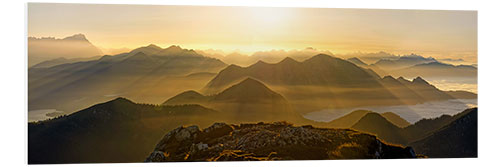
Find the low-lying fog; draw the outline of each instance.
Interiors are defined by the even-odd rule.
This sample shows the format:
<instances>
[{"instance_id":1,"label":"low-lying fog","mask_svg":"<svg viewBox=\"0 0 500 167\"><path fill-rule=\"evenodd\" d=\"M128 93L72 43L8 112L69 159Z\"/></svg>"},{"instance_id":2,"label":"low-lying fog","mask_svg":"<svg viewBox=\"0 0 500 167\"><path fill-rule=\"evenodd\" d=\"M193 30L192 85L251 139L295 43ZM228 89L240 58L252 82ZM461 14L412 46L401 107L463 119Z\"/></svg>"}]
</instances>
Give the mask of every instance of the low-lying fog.
<instances>
[{"instance_id":1,"label":"low-lying fog","mask_svg":"<svg viewBox=\"0 0 500 167\"><path fill-rule=\"evenodd\" d=\"M440 77L435 78L429 77L431 78L425 78L429 83L437 87L438 89L447 91L450 90L456 91L457 90L462 90L477 93L478 88L477 87L477 78L457 77L444 77L446 78Z\"/></svg>"},{"instance_id":2,"label":"low-lying fog","mask_svg":"<svg viewBox=\"0 0 500 167\"><path fill-rule=\"evenodd\" d=\"M435 118L445 114L449 115L453 115L458 113L468 108L477 107L477 99L454 99L452 100L440 101L421 103L423 104L409 105L386 106L380 107L362 107L339 109L326 109L319 111L308 113L302 116L308 119L316 121L324 122L328 122L343 116L353 111L358 110L368 110L380 113L388 112L392 112L399 115L410 123L414 123L421 119L426 118Z\"/></svg>"}]
</instances>

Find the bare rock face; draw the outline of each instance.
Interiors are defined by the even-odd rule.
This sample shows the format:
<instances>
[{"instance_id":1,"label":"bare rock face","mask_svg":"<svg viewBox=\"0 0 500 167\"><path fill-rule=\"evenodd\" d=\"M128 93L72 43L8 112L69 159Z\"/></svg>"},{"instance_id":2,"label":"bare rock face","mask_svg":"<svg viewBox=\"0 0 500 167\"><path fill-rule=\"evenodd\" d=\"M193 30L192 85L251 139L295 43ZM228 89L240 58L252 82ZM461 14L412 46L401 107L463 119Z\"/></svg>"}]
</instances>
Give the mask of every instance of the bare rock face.
<instances>
[{"instance_id":1,"label":"bare rock face","mask_svg":"<svg viewBox=\"0 0 500 167\"><path fill-rule=\"evenodd\" d=\"M184 127L180 127L169 132L164 137L157 145L155 149L146 160L146 162L187 161L242 161L265 160L313 160L336 159L361 159L384 158L415 158L416 156L411 147L404 148L399 146L390 145L378 140L375 136L347 129L337 129L315 128L311 126L295 126L286 122L276 122L272 123L245 124L235 125L231 125L223 123L216 123L205 129L201 130L196 126Z\"/></svg>"}]
</instances>

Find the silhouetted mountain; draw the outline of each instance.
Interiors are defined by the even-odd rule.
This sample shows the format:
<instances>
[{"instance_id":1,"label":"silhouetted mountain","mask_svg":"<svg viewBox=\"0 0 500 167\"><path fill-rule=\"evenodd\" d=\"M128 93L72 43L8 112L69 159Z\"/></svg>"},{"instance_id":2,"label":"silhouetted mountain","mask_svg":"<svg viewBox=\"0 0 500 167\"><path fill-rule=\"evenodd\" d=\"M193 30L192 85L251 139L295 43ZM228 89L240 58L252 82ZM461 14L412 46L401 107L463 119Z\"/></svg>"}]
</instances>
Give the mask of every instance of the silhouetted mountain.
<instances>
[{"instance_id":1,"label":"silhouetted mountain","mask_svg":"<svg viewBox=\"0 0 500 167\"><path fill-rule=\"evenodd\" d=\"M419 94L413 89L410 88L413 87L413 83L401 77L397 79L396 79L391 76L385 76L385 77L380 80L380 81L393 95L397 97L403 102L406 104L410 104L421 103L426 102L426 98L422 97L423 96ZM438 91L440 90L434 89L430 90L431 91Z\"/></svg>"},{"instance_id":2,"label":"silhouetted mountain","mask_svg":"<svg viewBox=\"0 0 500 167\"><path fill-rule=\"evenodd\" d=\"M397 59L393 60L389 59L382 59L373 64L374 65L387 71L391 71L391 70L404 68L412 66L419 64L434 62L437 62L437 60L431 57L426 58L412 53L413 54L401 56Z\"/></svg>"},{"instance_id":3,"label":"silhouetted mountain","mask_svg":"<svg viewBox=\"0 0 500 167\"><path fill-rule=\"evenodd\" d=\"M374 134L385 141L392 143L401 143L401 141L405 141L406 140L404 136L402 134L402 129L393 124L381 115L380 114L371 112L372 113L368 113L364 116L356 123L352 126L353 129L368 133Z\"/></svg>"},{"instance_id":4,"label":"silhouetted mountain","mask_svg":"<svg viewBox=\"0 0 500 167\"><path fill-rule=\"evenodd\" d=\"M474 153L477 153L477 115L471 118L471 113L477 112L477 108L471 108L452 116L445 115L432 119L423 119L415 123L404 128L400 128L396 126L381 115L377 113L369 112L354 125L350 128L375 135L381 139L388 142L398 144L419 147L419 149L415 148L417 153L432 157L467 157L474 156ZM449 144L443 144L443 142L449 142ZM431 144L423 144L427 142ZM476 125L473 125L475 120ZM447 148L449 152L446 152Z\"/></svg>"},{"instance_id":5,"label":"silhouetted mountain","mask_svg":"<svg viewBox=\"0 0 500 167\"><path fill-rule=\"evenodd\" d=\"M204 96L194 91L188 91L175 96L167 100L163 105L199 104L223 112L233 119L234 122L245 121L278 121L282 120L295 121L302 118L299 115L293 112L290 106L283 96L271 90L263 84L255 79L248 78L232 86L217 94L208 96Z\"/></svg>"},{"instance_id":6,"label":"silhouetted mountain","mask_svg":"<svg viewBox=\"0 0 500 167\"><path fill-rule=\"evenodd\" d=\"M356 57L367 64L371 64L375 63L380 60L395 60L399 59L400 56L389 53L382 51L378 52L370 53L360 53L362 52L353 53L342 55L340 56L348 58L349 57Z\"/></svg>"},{"instance_id":7,"label":"silhouetted mountain","mask_svg":"<svg viewBox=\"0 0 500 167\"><path fill-rule=\"evenodd\" d=\"M365 70L351 63L341 59L332 57L324 54L319 54L303 62L297 62L290 58L287 58L275 64L271 64L260 61L248 67L241 67L233 65L228 67L220 72L216 77L207 84L206 88L206 92L209 93L217 92L234 82L246 77L252 77L261 80L267 84L278 85L333 85L352 84L353 86L358 85L364 82L367 84L375 84L374 77Z\"/></svg>"},{"instance_id":8,"label":"silhouetted mountain","mask_svg":"<svg viewBox=\"0 0 500 167\"><path fill-rule=\"evenodd\" d=\"M364 110L357 110L338 118L327 123L326 124L327 127L342 128L349 128L353 126L356 123L363 117L367 114L370 113L372 113L372 111Z\"/></svg>"},{"instance_id":9,"label":"silhouetted mountain","mask_svg":"<svg viewBox=\"0 0 500 167\"><path fill-rule=\"evenodd\" d=\"M349 128L353 126L355 124L368 113L373 113L372 111L364 110L357 110L329 122L324 125L323 126L335 128ZM405 127L411 124L407 122L407 121L395 114L390 112L387 112L380 115L392 123L399 127Z\"/></svg>"},{"instance_id":10,"label":"silhouetted mountain","mask_svg":"<svg viewBox=\"0 0 500 167\"><path fill-rule=\"evenodd\" d=\"M298 62L291 58L286 58L276 64L272 64L260 61L248 67L242 67L235 65L230 65L218 73L201 91L206 94L213 94L221 91L229 86L238 82L247 77L252 77L264 83L286 97L289 102L295 107L296 111L304 112L308 112L325 108L390 105L422 103L428 101L454 99L452 97L434 87L418 76L413 82L396 80L391 77L382 79L372 70L361 68L350 62L323 54L319 54L302 62ZM305 101L304 97L309 97Z\"/></svg>"},{"instance_id":11,"label":"silhouetted mountain","mask_svg":"<svg viewBox=\"0 0 500 167\"><path fill-rule=\"evenodd\" d=\"M419 64L413 66L396 70L389 73L396 76L413 77L419 76L426 77L477 77L477 68L473 66L467 65L460 65L456 66L454 65L437 62L431 62L427 63Z\"/></svg>"},{"instance_id":12,"label":"silhouetted mountain","mask_svg":"<svg viewBox=\"0 0 500 167\"><path fill-rule=\"evenodd\" d=\"M431 158L453 158L476 157L479 155L477 154L478 148L478 127L477 108L473 109L470 109L466 111L458 118L449 124L432 133L432 134L423 139L410 143L411 146L414 147L416 152L424 154Z\"/></svg>"},{"instance_id":13,"label":"silhouetted mountain","mask_svg":"<svg viewBox=\"0 0 500 167\"><path fill-rule=\"evenodd\" d=\"M102 55L102 53L99 49L89 42L83 34L78 34L61 39L57 39L52 37L44 37L40 38L32 37L28 37L28 67L30 67L41 62L53 59L62 57L67 59L76 58L92 57Z\"/></svg>"},{"instance_id":14,"label":"silhouetted mountain","mask_svg":"<svg viewBox=\"0 0 500 167\"><path fill-rule=\"evenodd\" d=\"M343 107L367 105L398 104L398 100L379 83L379 78L373 71L361 68L347 61L324 54L320 54L302 62L298 62L291 58L286 58L276 64L272 64L260 61L248 67L242 67L234 65L230 65L223 70L206 85L202 90L205 94L212 94L218 92L239 81L247 77L252 77L264 83L286 97L297 109L297 111L306 112L333 106L338 107L344 105L349 105ZM304 97L310 98L304 101ZM363 90L368 88L370 91ZM375 95L377 97L374 101Z\"/></svg>"},{"instance_id":15,"label":"silhouetted mountain","mask_svg":"<svg viewBox=\"0 0 500 167\"><path fill-rule=\"evenodd\" d=\"M445 91L447 94L457 99L477 99L477 94L475 93L464 91Z\"/></svg>"},{"instance_id":16,"label":"silhouetted mountain","mask_svg":"<svg viewBox=\"0 0 500 167\"><path fill-rule=\"evenodd\" d=\"M148 55L152 55L156 54L164 49L162 49L162 48L156 45L152 44L150 44L150 45L137 48L133 50L128 53L130 55L134 55L140 52L144 53Z\"/></svg>"},{"instance_id":17,"label":"silhouetted mountain","mask_svg":"<svg viewBox=\"0 0 500 167\"><path fill-rule=\"evenodd\" d=\"M172 46L168 48L162 49L154 45L139 48L126 53L110 56L104 56L97 60L58 65L50 68L29 68L28 75L29 106L30 110L39 109L57 109L62 111L71 112L78 110L101 101L110 100L118 95L127 97L138 101L152 103L159 103L167 97L172 96L186 89L196 89L201 87L213 76L204 76L193 78L186 78L185 75L202 72L214 73L227 66L224 63L216 59L202 56L191 50L181 48L177 46Z\"/></svg>"},{"instance_id":18,"label":"silhouetted mountain","mask_svg":"<svg viewBox=\"0 0 500 167\"><path fill-rule=\"evenodd\" d=\"M144 104L138 104L124 98L118 98L111 101L95 105L86 109L64 116L45 121L28 124L28 164L34 164L57 163L80 163L141 162L150 152L163 134L179 126L189 124L195 124L203 126L207 126L213 123L219 118L218 114L219 112L196 105L163 106Z\"/></svg>"},{"instance_id":19,"label":"silhouetted mountain","mask_svg":"<svg viewBox=\"0 0 500 167\"><path fill-rule=\"evenodd\" d=\"M396 80L398 81L410 89L414 92L420 97L424 99L425 101L442 100L453 99L455 98L451 96L445 92L440 90L434 86L430 84L422 78L420 77L415 78L411 81L405 79L401 77L400 77Z\"/></svg>"},{"instance_id":20,"label":"silhouetted mountain","mask_svg":"<svg viewBox=\"0 0 500 167\"><path fill-rule=\"evenodd\" d=\"M397 126L401 128L403 128L408 126L411 124L408 121L402 118L398 115L394 113L390 112L386 112L381 114L381 116L382 116L388 120L388 121Z\"/></svg>"},{"instance_id":21,"label":"silhouetted mountain","mask_svg":"<svg viewBox=\"0 0 500 167\"><path fill-rule=\"evenodd\" d=\"M157 145L145 162L188 161L228 161L271 160L313 160L336 159L358 159L387 158L415 158L416 156L411 148L405 148L398 146L394 146L380 141L374 136L345 129L337 129L315 128L311 126L305 126L297 127L285 122L277 122L273 123L244 124L236 125L230 125L223 123L217 123L205 129L201 130L196 126L184 127L180 127L167 133Z\"/></svg>"}]
</instances>

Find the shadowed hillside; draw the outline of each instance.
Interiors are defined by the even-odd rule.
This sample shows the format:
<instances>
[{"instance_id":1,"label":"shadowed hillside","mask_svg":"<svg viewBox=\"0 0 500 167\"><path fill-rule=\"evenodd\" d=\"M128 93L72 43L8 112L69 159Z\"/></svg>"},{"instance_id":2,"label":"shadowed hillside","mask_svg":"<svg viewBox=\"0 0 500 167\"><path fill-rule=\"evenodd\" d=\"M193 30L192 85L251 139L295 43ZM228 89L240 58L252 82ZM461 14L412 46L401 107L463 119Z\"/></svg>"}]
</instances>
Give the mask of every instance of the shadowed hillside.
<instances>
[{"instance_id":1,"label":"shadowed hillside","mask_svg":"<svg viewBox=\"0 0 500 167\"><path fill-rule=\"evenodd\" d=\"M393 143L401 143L401 141L405 141L406 140L401 134L402 129L393 124L385 118L379 114L377 113L368 113L360 119L357 123L352 126L352 128L363 132L367 132L373 134L375 134L380 138L388 142Z\"/></svg>"},{"instance_id":2,"label":"shadowed hillside","mask_svg":"<svg viewBox=\"0 0 500 167\"><path fill-rule=\"evenodd\" d=\"M196 124L202 126L207 126L218 120L218 112L198 105L167 106L163 106L144 104L138 104L123 98L118 98L114 100L96 105L69 115L45 121L28 124L28 164L61 163L92 163L115 162L141 162L146 157L163 134L181 125Z\"/></svg>"},{"instance_id":3,"label":"shadowed hillside","mask_svg":"<svg viewBox=\"0 0 500 167\"><path fill-rule=\"evenodd\" d=\"M474 152L478 152L473 148L477 148L477 140L473 140L475 134L477 139L477 133L475 133L474 128L477 132L477 125L474 125L475 118L474 117L475 112L477 116L477 108L471 108L453 116L445 115L432 119L423 119L413 124L403 128L398 127L389 121L381 115L377 113L368 113L350 128L375 135L381 139L388 142L405 145L416 145L420 147L420 149L416 149L417 153L421 153L430 157L470 157ZM443 151L447 149L458 151L459 152L447 154ZM441 146L437 146L439 142L443 142L448 141L451 143ZM435 151L434 148L430 148L432 144L436 144ZM430 144L422 144L427 141ZM467 146L462 148L460 145ZM465 144L470 141L469 145ZM453 145L454 141L457 145ZM431 155L427 153L432 152Z\"/></svg>"},{"instance_id":4,"label":"shadowed hillside","mask_svg":"<svg viewBox=\"0 0 500 167\"><path fill-rule=\"evenodd\" d=\"M478 126L477 109L474 109L462 114L465 114L459 118L451 123L441 128L425 138L411 143L409 145L413 146L418 153L421 153L433 158L447 158L454 157L452 158L474 157L478 157Z\"/></svg>"}]
</instances>

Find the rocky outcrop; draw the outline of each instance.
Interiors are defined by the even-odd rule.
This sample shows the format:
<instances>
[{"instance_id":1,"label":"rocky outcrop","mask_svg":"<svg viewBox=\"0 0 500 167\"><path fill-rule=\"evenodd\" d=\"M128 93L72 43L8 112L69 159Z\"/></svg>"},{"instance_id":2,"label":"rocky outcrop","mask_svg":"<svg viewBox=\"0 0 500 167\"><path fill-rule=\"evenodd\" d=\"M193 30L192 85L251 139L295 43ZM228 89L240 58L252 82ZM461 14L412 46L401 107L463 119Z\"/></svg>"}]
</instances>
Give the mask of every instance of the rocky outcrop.
<instances>
[{"instance_id":1,"label":"rocky outcrop","mask_svg":"<svg viewBox=\"0 0 500 167\"><path fill-rule=\"evenodd\" d=\"M334 159L356 159L379 158L415 158L416 156L412 148L408 147L404 148L399 146L390 145L378 140L375 136L347 129L337 129L317 128L310 126L295 126L286 122L275 122L273 123L244 124L236 125L221 123L216 123L206 129L200 130L197 126L181 127L175 129L166 134L157 145L152 153L147 157L146 162L183 161L240 161L263 160L311 160Z\"/></svg>"}]
</instances>

